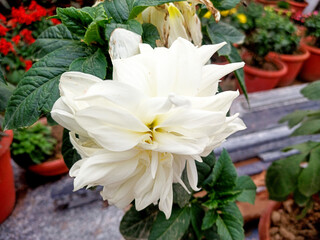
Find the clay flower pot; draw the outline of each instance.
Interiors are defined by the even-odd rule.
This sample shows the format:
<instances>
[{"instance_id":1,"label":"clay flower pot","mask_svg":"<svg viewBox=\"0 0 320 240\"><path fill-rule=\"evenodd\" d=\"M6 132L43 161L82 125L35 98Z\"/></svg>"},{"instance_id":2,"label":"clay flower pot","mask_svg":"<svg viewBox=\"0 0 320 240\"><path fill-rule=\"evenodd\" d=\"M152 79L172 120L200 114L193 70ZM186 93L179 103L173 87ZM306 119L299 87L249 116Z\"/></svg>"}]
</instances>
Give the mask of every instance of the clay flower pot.
<instances>
[{"instance_id":1,"label":"clay flower pot","mask_svg":"<svg viewBox=\"0 0 320 240\"><path fill-rule=\"evenodd\" d=\"M272 201L267 207L263 213L261 214L259 223L258 227L259 235L259 239L262 240L270 240L270 233L271 219L271 215L273 211L279 209L282 203L280 202Z\"/></svg>"},{"instance_id":2,"label":"clay flower pot","mask_svg":"<svg viewBox=\"0 0 320 240\"><path fill-rule=\"evenodd\" d=\"M291 9L294 14L292 15L301 15L304 9L304 8L308 6L308 3L306 2L298 2L291 0L287 1L289 2Z\"/></svg>"},{"instance_id":3,"label":"clay flower pot","mask_svg":"<svg viewBox=\"0 0 320 240\"><path fill-rule=\"evenodd\" d=\"M69 170L66 165L62 157L59 159L55 159L57 160L50 161L35 165L29 166L28 169L29 170L39 175L46 176L54 176L64 174L68 172Z\"/></svg>"},{"instance_id":4,"label":"clay flower pot","mask_svg":"<svg viewBox=\"0 0 320 240\"><path fill-rule=\"evenodd\" d=\"M311 38L306 38L301 41L301 46L306 49L310 52L310 56L304 63L301 69L299 76L302 80L309 81L313 81L320 80L320 69L319 65L320 61L320 48L315 47L307 44L311 41Z\"/></svg>"},{"instance_id":5,"label":"clay flower pot","mask_svg":"<svg viewBox=\"0 0 320 240\"><path fill-rule=\"evenodd\" d=\"M245 65L244 68L245 82L247 90L247 92L254 92L268 90L272 89L277 86L278 83L281 77L283 77L287 72L287 66L279 59L272 58L268 56L267 55L266 60L273 63L277 66L279 70L273 71L269 71L250 66L251 65Z\"/></svg>"},{"instance_id":6,"label":"clay flower pot","mask_svg":"<svg viewBox=\"0 0 320 240\"><path fill-rule=\"evenodd\" d=\"M13 137L13 130L9 130L4 132L8 135L1 138L0 145L0 201L0 223L2 223L11 213L14 207L15 203L15 190L13 172L11 164L10 147Z\"/></svg>"},{"instance_id":7,"label":"clay flower pot","mask_svg":"<svg viewBox=\"0 0 320 240\"><path fill-rule=\"evenodd\" d=\"M278 86L286 86L290 85L294 81L298 74L304 62L309 58L310 54L304 47L300 47L299 50L302 54L293 55L287 54L281 54L273 53L269 54L270 56L271 57L278 58L287 65L288 69L287 74L280 78L280 80L278 84Z\"/></svg>"},{"instance_id":8,"label":"clay flower pot","mask_svg":"<svg viewBox=\"0 0 320 240\"><path fill-rule=\"evenodd\" d=\"M260 3L266 6L276 6L278 1L274 1L270 0L271 1L267 0L256 0L256 2Z\"/></svg>"}]
</instances>

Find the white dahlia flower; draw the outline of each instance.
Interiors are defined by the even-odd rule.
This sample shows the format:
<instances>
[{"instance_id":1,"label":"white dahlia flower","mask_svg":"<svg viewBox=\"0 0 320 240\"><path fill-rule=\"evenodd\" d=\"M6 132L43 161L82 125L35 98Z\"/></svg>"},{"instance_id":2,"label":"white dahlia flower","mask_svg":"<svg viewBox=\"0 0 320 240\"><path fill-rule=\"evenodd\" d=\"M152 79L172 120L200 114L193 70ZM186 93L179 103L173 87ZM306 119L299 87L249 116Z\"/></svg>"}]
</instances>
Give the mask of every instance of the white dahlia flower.
<instances>
[{"instance_id":1,"label":"white dahlia flower","mask_svg":"<svg viewBox=\"0 0 320 240\"><path fill-rule=\"evenodd\" d=\"M243 62L224 65L205 65L214 52L225 44L208 45L198 48L185 39L180 38L172 44L171 48L152 48L146 44L140 44L140 54L123 59L113 60L113 81L109 80L104 81L94 76L78 72L67 72L62 75L60 81L60 97L54 105L51 113L54 120L69 130L71 142L82 158L71 167L70 174L74 178L74 190L99 185L103 186L102 197L121 209L135 200L136 210L141 210L151 204L159 204L159 208L169 218L171 214L173 195L172 184L176 182L185 186L181 179L182 172L186 166L188 179L192 189L197 190L198 177L195 161L202 161L201 157L207 155L231 134L246 127L237 115L226 116L232 102L239 94L235 91L228 91L216 94L220 77L244 66Z\"/></svg>"}]
</instances>

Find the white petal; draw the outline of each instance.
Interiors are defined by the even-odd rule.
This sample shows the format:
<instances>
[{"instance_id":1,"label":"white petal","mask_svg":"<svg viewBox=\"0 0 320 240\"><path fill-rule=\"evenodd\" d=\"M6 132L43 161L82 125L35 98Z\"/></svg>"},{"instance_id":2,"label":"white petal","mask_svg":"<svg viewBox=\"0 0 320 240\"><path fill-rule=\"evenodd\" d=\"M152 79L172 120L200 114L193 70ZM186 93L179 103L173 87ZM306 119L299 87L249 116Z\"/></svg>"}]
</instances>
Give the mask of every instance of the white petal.
<instances>
[{"instance_id":1,"label":"white petal","mask_svg":"<svg viewBox=\"0 0 320 240\"><path fill-rule=\"evenodd\" d=\"M187 162L187 172L189 183L191 187L194 191L196 191L201 190L197 187L198 181L198 176L197 169L195 163L195 161L193 160L188 159Z\"/></svg>"},{"instance_id":2,"label":"white petal","mask_svg":"<svg viewBox=\"0 0 320 240\"><path fill-rule=\"evenodd\" d=\"M226 42L222 42L222 43L211 45L204 45L199 48L198 47L197 53L200 57L202 61L202 65L205 65L212 56L212 55L226 44L227 44Z\"/></svg>"},{"instance_id":3,"label":"white petal","mask_svg":"<svg viewBox=\"0 0 320 240\"><path fill-rule=\"evenodd\" d=\"M139 54L139 45L142 41L142 40L141 36L135 33L125 29L121 28L116 28L111 34L109 42L109 53L112 60L119 59L127 58L134 55Z\"/></svg>"}]
</instances>

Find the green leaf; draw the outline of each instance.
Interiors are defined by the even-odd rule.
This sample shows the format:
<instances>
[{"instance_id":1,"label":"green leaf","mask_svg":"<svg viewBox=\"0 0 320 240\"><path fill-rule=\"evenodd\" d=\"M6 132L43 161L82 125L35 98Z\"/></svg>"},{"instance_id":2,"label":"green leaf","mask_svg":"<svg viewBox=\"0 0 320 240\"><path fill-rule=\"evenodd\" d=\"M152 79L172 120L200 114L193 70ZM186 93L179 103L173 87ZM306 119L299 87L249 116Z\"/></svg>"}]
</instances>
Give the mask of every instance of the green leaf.
<instances>
[{"instance_id":1,"label":"green leaf","mask_svg":"<svg viewBox=\"0 0 320 240\"><path fill-rule=\"evenodd\" d=\"M311 100L319 100L320 98L320 81L316 81L312 83L311 83L307 86L302 89L301 92L305 97Z\"/></svg>"},{"instance_id":2,"label":"green leaf","mask_svg":"<svg viewBox=\"0 0 320 240\"><path fill-rule=\"evenodd\" d=\"M272 165L268 168L266 176L266 185L268 189L270 199L278 201L282 201L286 199L288 195L294 191L296 187L298 178L300 171L300 164L305 158L308 154L297 154L284 159L282 159L272 163Z\"/></svg>"},{"instance_id":3,"label":"green leaf","mask_svg":"<svg viewBox=\"0 0 320 240\"><path fill-rule=\"evenodd\" d=\"M320 119L313 119L305 121L304 121L299 128L298 128L290 135L293 136L307 135L320 133Z\"/></svg>"},{"instance_id":4,"label":"green leaf","mask_svg":"<svg viewBox=\"0 0 320 240\"><path fill-rule=\"evenodd\" d=\"M215 223L217 219L218 215L216 211L216 209L211 209L213 210L207 210L209 211L205 212L205 216L204 216L202 224L201 229L204 230L211 228Z\"/></svg>"},{"instance_id":5,"label":"green leaf","mask_svg":"<svg viewBox=\"0 0 320 240\"><path fill-rule=\"evenodd\" d=\"M256 192L256 186L252 180L249 176L241 176L237 178L236 185L235 189L240 190L242 190L242 193L237 197L237 201L243 202L247 202L253 204L254 204L255 200Z\"/></svg>"},{"instance_id":6,"label":"green leaf","mask_svg":"<svg viewBox=\"0 0 320 240\"><path fill-rule=\"evenodd\" d=\"M70 44L74 44L78 42L79 42L79 38L72 34L67 28L67 27L62 24L58 24L60 25L53 26L48 28L43 32L39 35L37 39L33 45L34 55L37 58L41 58L49 53L50 53L62 47Z\"/></svg>"},{"instance_id":7,"label":"green leaf","mask_svg":"<svg viewBox=\"0 0 320 240\"><path fill-rule=\"evenodd\" d=\"M94 21L93 22L92 21L88 27L87 31L85 32L84 41L88 45L92 43L99 43L100 45L104 45L104 41L101 37L100 32L100 27L98 23L99 22Z\"/></svg>"},{"instance_id":8,"label":"green leaf","mask_svg":"<svg viewBox=\"0 0 320 240\"><path fill-rule=\"evenodd\" d=\"M143 42L148 44L152 47L155 48L156 46L156 41L160 39L160 36L156 27L152 24L148 23L144 23L142 26L143 30L142 38Z\"/></svg>"},{"instance_id":9,"label":"green leaf","mask_svg":"<svg viewBox=\"0 0 320 240\"><path fill-rule=\"evenodd\" d=\"M68 7L70 8L57 8L57 14L61 20L62 22L70 31L78 36L82 37L85 35L87 28L93 20L93 19L89 13L80 9L77 9L73 7Z\"/></svg>"},{"instance_id":10,"label":"green leaf","mask_svg":"<svg viewBox=\"0 0 320 240\"><path fill-rule=\"evenodd\" d=\"M306 196L309 197L316 193L320 191L320 147L317 148L312 150L310 154L310 159L308 165L305 169L303 169L298 179L298 188L301 193Z\"/></svg>"},{"instance_id":11,"label":"green leaf","mask_svg":"<svg viewBox=\"0 0 320 240\"><path fill-rule=\"evenodd\" d=\"M304 195L300 192L298 188L296 188L294 192L294 202L298 204L300 206L306 206L306 204L310 201L310 197L308 197Z\"/></svg>"},{"instance_id":12,"label":"green leaf","mask_svg":"<svg viewBox=\"0 0 320 240\"><path fill-rule=\"evenodd\" d=\"M6 85L7 84L5 80L5 78L2 71L0 69L0 85L2 83ZM0 62L1 62L1 61L0 60Z\"/></svg>"},{"instance_id":13,"label":"green leaf","mask_svg":"<svg viewBox=\"0 0 320 240\"><path fill-rule=\"evenodd\" d=\"M290 129L291 128L295 126L303 120L311 111L309 110L297 110L285 116L279 120L279 123L283 123L287 121L288 121L288 125Z\"/></svg>"},{"instance_id":14,"label":"green leaf","mask_svg":"<svg viewBox=\"0 0 320 240\"><path fill-rule=\"evenodd\" d=\"M196 164L198 175L198 186L203 186L204 181L209 177L216 160L215 157L214 152L212 152L206 157L204 157L202 158L203 162L197 162L196 160ZM209 180L208 181L209 183Z\"/></svg>"},{"instance_id":15,"label":"green leaf","mask_svg":"<svg viewBox=\"0 0 320 240\"><path fill-rule=\"evenodd\" d=\"M208 34L210 40L213 44L217 44L226 41L227 43L227 44L218 50L218 54L221 56L229 55L231 52L231 45L229 41L225 38L225 36L219 33L215 33L207 26L206 25L206 30Z\"/></svg>"},{"instance_id":16,"label":"green leaf","mask_svg":"<svg viewBox=\"0 0 320 240\"><path fill-rule=\"evenodd\" d=\"M105 56L100 48L94 53L94 54L87 57L81 57L74 60L71 64L69 68L70 71L78 71L96 76L102 79L105 79L106 75L107 67L107 61Z\"/></svg>"},{"instance_id":17,"label":"green leaf","mask_svg":"<svg viewBox=\"0 0 320 240\"><path fill-rule=\"evenodd\" d=\"M127 21L128 19L132 19L136 18L138 14L142 12L146 7L151 6L155 6L170 2L179 1L181 0L107 0L109 1L104 1L103 5L108 16L113 18L113 20L117 23L123 23Z\"/></svg>"},{"instance_id":18,"label":"green leaf","mask_svg":"<svg viewBox=\"0 0 320 240\"><path fill-rule=\"evenodd\" d=\"M234 43L243 43L243 42L245 38L244 34L231 25L228 24L221 21L217 23L213 21L211 21L208 26L208 33L215 35L218 34L222 37L229 42ZM216 42L219 43L221 42Z\"/></svg>"},{"instance_id":19,"label":"green leaf","mask_svg":"<svg viewBox=\"0 0 320 240\"><path fill-rule=\"evenodd\" d=\"M136 33L140 35L142 35L143 31L142 25L137 21L135 20L128 20L127 22L123 23L111 23L106 26L105 31L105 37L108 41L109 40L112 32L117 28L123 28Z\"/></svg>"},{"instance_id":20,"label":"green leaf","mask_svg":"<svg viewBox=\"0 0 320 240\"><path fill-rule=\"evenodd\" d=\"M319 146L320 146L320 142L306 141L308 142L306 142L299 144L294 145L284 148L283 151L289 151L295 149L299 150L302 153L307 153L307 154L311 152L311 150Z\"/></svg>"},{"instance_id":21,"label":"green leaf","mask_svg":"<svg viewBox=\"0 0 320 240\"><path fill-rule=\"evenodd\" d=\"M201 239L202 235L201 230L202 220L204 216L204 212L203 208L196 203L195 203L191 205L191 223L194 231L197 237L197 239Z\"/></svg>"},{"instance_id":22,"label":"green leaf","mask_svg":"<svg viewBox=\"0 0 320 240\"><path fill-rule=\"evenodd\" d=\"M216 225L213 226L213 227L209 229L204 231L203 234L205 238L206 239L215 240L219 240L223 239L221 238L220 237L218 234Z\"/></svg>"},{"instance_id":23,"label":"green leaf","mask_svg":"<svg viewBox=\"0 0 320 240\"><path fill-rule=\"evenodd\" d=\"M216 163L214 167L211 176L212 174L212 179L210 185L213 186L216 191L225 191L232 190L233 188L236 184L237 177L237 173L235 168L232 162L230 157L225 149L224 149L221 154L219 159Z\"/></svg>"},{"instance_id":24,"label":"green leaf","mask_svg":"<svg viewBox=\"0 0 320 240\"><path fill-rule=\"evenodd\" d=\"M219 10L227 10L233 8L238 4L239 4L240 0L211 0L211 1L215 7Z\"/></svg>"},{"instance_id":25,"label":"green leaf","mask_svg":"<svg viewBox=\"0 0 320 240\"><path fill-rule=\"evenodd\" d=\"M151 228L155 220L157 215L159 212L158 208L152 205L141 211L137 211L134 206L131 207L129 211L128 210L122 219L120 225L120 231L124 238L128 240L139 240L148 239L148 237L150 233Z\"/></svg>"},{"instance_id":26,"label":"green leaf","mask_svg":"<svg viewBox=\"0 0 320 240\"><path fill-rule=\"evenodd\" d=\"M217 217L217 219L216 224L218 233L221 240L244 240L244 231L242 225L235 216L228 214L222 214Z\"/></svg>"},{"instance_id":27,"label":"green leaf","mask_svg":"<svg viewBox=\"0 0 320 240\"><path fill-rule=\"evenodd\" d=\"M150 233L149 240L157 240L180 239L188 228L190 223L190 209L189 207L179 208L174 205L172 209L171 217L167 220L166 220L165 216L162 212L158 214L157 218L153 225Z\"/></svg>"},{"instance_id":28,"label":"green leaf","mask_svg":"<svg viewBox=\"0 0 320 240\"><path fill-rule=\"evenodd\" d=\"M72 44L58 49L42 58L36 63L32 67L24 76L15 90L9 101L8 106L6 110L4 124L5 129L14 129L31 125L38 120L41 115L46 114L50 112L54 103L60 96L58 86L61 74L67 71L71 62L80 57L85 57L93 54L92 48L88 48L85 44L78 43L80 44Z\"/></svg>"},{"instance_id":29,"label":"green leaf","mask_svg":"<svg viewBox=\"0 0 320 240\"><path fill-rule=\"evenodd\" d=\"M0 82L0 113L5 111L6 107L10 97L11 96L14 89L15 88L11 85ZM1 124L0 126L1 128Z\"/></svg>"},{"instance_id":30,"label":"green leaf","mask_svg":"<svg viewBox=\"0 0 320 240\"><path fill-rule=\"evenodd\" d=\"M238 220L236 221L242 225L244 224L243 217L236 203L234 202L230 203L228 203L228 204L219 208L219 211L223 213L221 214L228 214L233 216Z\"/></svg>"},{"instance_id":31,"label":"green leaf","mask_svg":"<svg viewBox=\"0 0 320 240\"><path fill-rule=\"evenodd\" d=\"M244 71L242 67L241 69L236 70L234 73L238 81L242 91L244 94L246 99L249 104L249 101L246 88L244 77ZM237 49L233 46L231 46L231 52L229 55L225 56L228 60L228 61L232 63L235 62L241 62L242 60L239 54Z\"/></svg>"},{"instance_id":32,"label":"green leaf","mask_svg":"<svg viewBox=\"0 0 320 240\"><path fill-rule=\"evenodd\" d=\"M181 208L188 204L191 197L191 194L190 194L182 187L180 183L174 183L173 186L173 203L177 203L179 206ZM183 172L181 178L191 193L190 189L190 186L188 180L186 168L185 169Z\"/></svg>"},{"instance_id":33,"label":"green leaf","mask_svg":"<svg viewBox=\"0 0 320 240\"><path fill-rule=\"evenodd\" d=\"M61 150L63 157L64 161L69 169L73 166L74 162L75 163L82 158L81 157L73 147L73 146L70 141L69 132L67 129L64 129L63 133L62 146Z\"/></svg>"}]
</instances>

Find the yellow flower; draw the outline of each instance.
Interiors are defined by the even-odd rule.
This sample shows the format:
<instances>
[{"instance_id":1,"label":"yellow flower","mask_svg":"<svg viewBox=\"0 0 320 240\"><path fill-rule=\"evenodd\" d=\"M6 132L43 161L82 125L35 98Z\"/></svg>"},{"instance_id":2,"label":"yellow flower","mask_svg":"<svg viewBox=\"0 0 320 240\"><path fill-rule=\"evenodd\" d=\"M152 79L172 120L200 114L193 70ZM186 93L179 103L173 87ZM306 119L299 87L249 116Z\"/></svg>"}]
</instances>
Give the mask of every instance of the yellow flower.
<instances>
[{"instance_id":1,"label":"yellow flower","mask_svg":"<svg viewBox=\"0 0 320 240\"><path fill-rule=\"evenodd\" d=\"M245 24L247 22L247 18L245 14L240 13L240 14L237 15L237 17L240 23Z\"/></svg>"},{"instance_id":2,"label":"yellow flower","mask_svg":"<svg viewBox=\"0 0 320 240\"><path fill-rule=\"evenodd\" d=\"M209 19L212 15L212 14L209 10L206 14L205 13L203 17Z\"/></svg>"},{"instance_id":3,"label":"yellow flower","mask_svg":"<svg viewBox=\"0 0 320 240\"><path fill-rule=\"evenodd\" d=\"M225 17L229 15L229 10L225 10L220 12L221 16Z\"/></svg>"},{"instance_id":4,"label":"yellow flower","mask_svg":"<svg viewBox=\"0 0 320 240\"><path fill-rule=\"evenodd\" d=\"M233 8L229 10L229 14L231 15L237 12L237 9L235 8Z\"/></svg>"}]
</instances>

